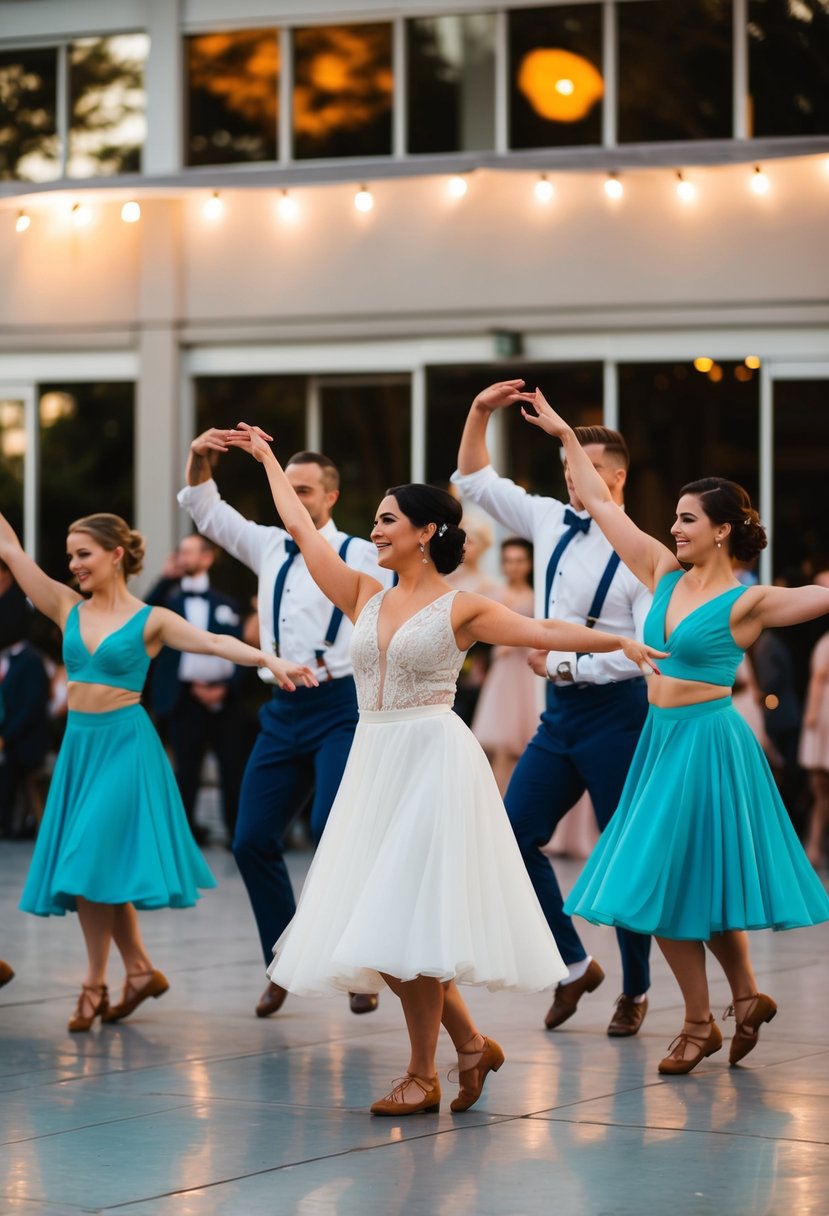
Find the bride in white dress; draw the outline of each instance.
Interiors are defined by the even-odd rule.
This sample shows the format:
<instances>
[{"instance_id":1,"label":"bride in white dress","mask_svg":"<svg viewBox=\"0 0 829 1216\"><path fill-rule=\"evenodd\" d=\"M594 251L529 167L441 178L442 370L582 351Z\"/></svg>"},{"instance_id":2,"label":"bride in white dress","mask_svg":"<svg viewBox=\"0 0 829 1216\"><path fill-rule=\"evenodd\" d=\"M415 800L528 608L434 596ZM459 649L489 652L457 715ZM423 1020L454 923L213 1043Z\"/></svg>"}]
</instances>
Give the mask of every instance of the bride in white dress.
<instances>
[{"instance_id":1,"label":"bride in white dress","mask_svg":"<svg viewBox=\"0 0 829 1216\"><path fill-rule=\"evenodd\" d=\"M374 1114L398 1116L438 1110L441 1096L435 1058L441 1022L457 1048L460 1090L450 1109L465 1111L479 1098L487 1074L498 1069L505 1058L499 1045L479 1032L457 988L458 982L516 991L536 991L553 986L567 973L529 880L486 757L471 732L451 710L457 676L466 650L476 641L544 649L608 651L622 648L633 661L646 664L656 652L632 640L557 621L533 621L479 595L451 590L442 577L460 564L464 542L458 502L442 490L420 484L395 488L381 501L372 533L380 566L398 572L399 584L385 592L377 581L348 567L317 530L259 429L241 423L230 443L247 449L264 465L282 523L299 544L310 573L329 599L355 623L352 647L360 717L344 776L291 923L275 945L270 980L301 996L341 990L372 993L387 985L401 1000L412 1048L405 1077L371 1108Z\"/></svg>"}]
</instances>

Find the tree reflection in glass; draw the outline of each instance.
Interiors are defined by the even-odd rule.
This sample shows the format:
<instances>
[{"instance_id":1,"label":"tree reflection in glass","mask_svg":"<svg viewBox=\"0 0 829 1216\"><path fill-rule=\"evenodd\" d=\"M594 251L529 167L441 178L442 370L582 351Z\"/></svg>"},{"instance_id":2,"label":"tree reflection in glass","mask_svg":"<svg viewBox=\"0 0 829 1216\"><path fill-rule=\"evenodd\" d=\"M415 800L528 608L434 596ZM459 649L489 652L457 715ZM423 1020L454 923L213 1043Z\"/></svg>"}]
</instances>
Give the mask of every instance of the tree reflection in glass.
<instances>
[{"instance_id":1,"label":"tree reflection in glass","mask_svg":"<svg viewBox=\"0 0 829 1216\"><path fill-rule=\"evenodd\" d=\"M466 16L450 16L419 18L407 22L407 88L408 98L407 127L408 135L407 150L411 153L435 153L493 148L494 144L495 114L494 60L495 20L494 14L471 14Z\"/></svg>"},{"instance_id":2,"label":"tree reflection in glass","mask_svg":"<svg viewBox=\"0 0 829 1216\"><path fill-rule=\"evenodd\" d=\"M53 48L42 49L8 50L0 51L0 179L16 179L34 181L52 180L59 175L59 148L56 123L57 71L57 51Z\"/></svg>"},{"instance_id":3,"label":"tree reflection in glass","mask_svg":"<svg viewBox=\"0 0 829 1216\"><path fill-rule=\"evenodd\" d=\"M749 0L749 137L820 134L829 132L829 0Z\"/></svg>"},{"instance_id":4,"label":"tree reflection in glass","mask_svg":"<svg viewBox=\"0 0 829 1216\"><path fill-rule=\"evenodd\" d=\"M296 29L294 33L294 75L293 112L294 154L297 159L390 155L392 137L391 114L393 81L392 66L392 27L388 24L360 24Z\"/></svg>"},{"instance_id":5,"label":"tree reflection in glass","mask_svg":"<svg viewBox=\"0 0 829 1216\"><path fill-rule=\"evenodd\" d=\"M278 114L279 52L277 29L254 29L234 32L216 32L186 38L188 85L188 117L186 158L189 165L234 163L276 160L278 153Z\"/></svg>"},{"instance_id":6,"label":"tree reflection in glass","mask_svg":"<svg viewBox=\"0 0 829 1216\"><path fill-rule=\"evenodd\" d=\"M144 86L144 67L149 48L149 39L144 33L82 39L72 43L69 49L70 124L66 173L73 177L88 177L140 171L142 149L146 132L146 96Z\"/></svg>"}]
</instances>

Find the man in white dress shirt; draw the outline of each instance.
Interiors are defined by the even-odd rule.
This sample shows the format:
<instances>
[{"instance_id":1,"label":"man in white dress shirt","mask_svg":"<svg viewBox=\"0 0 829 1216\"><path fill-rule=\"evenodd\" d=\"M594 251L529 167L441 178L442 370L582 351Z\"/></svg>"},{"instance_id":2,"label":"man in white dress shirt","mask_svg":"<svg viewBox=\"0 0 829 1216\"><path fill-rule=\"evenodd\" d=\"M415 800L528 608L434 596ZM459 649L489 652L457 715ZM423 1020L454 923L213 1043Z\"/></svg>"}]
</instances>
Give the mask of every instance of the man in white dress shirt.
<instances>
[{"instance_id":1,"label":"man in white dress shirt","mask_svg":"<svg viewBox=\"0 0 829 1216\"><path fill-rule=\"evenodd\" d=\"M233 852L246 885L257 924L266 965L272 961L272 948L295 912L295 901L283 855L283 834L313 792L310 826L316 840L321 835L342 776L358 718L357 701L349 650L352 625L317 588L295 543L283 528L250 522L222 499L211 471L211 454L222 447L222 432L212 428L192 441L186 474L187 486L178 495L179 504L189 512L198 530L257 573L260 645L315 670L320 686L287 693L273 686L271 699L260 711L261 730L245 768ZM318 453L301 452L289 459L285 473L322 534L350 566L388 584L389 578L377 565L375 545L339 531L330 514L339 496L339 474L331 459ZM277 1011L285 1000L286 990L269 982L255 1010L262 1018ZM358 1014L377 1007L377 997L369 994L351 994L351 1009ZM260 678L273 685L272 675L260 669Z\"/></svg>"},{"instance_id":2,"label":"man in white dress shirt","mask_svg":"<svg viewBox=\"0 0 829 1216\"><path fill-rule=\"evenodd\" d=\"M537 895L570 975L558 985L544 1024L553 1030L574 1014L582 994L594 991L605 977L602 968L585 951L571 919L563 912L563 900L553 868L542 850L562 817L587 789L602 830L615 810L645 717L647 704L645 685L639 669L621 654L535 653L529 660L536 674L547 677L546 706L537 731L517 765L505 795L505 804ZM577 496L564 466L570 504L530 494L492 469L486 442L487 423L493 412L519 401L523 380L491 385L475 398L466 422L453 481L464 498L474 501L513 534L527 538L534 546L536 616L593 625L620 635L641 637L651 597L645 588L620 561L599 528L593 525ZM607 1033L622 1038L637 1033L647 1010L650 938L618 929L624 982ZM629 456L622 436L601 426L576 428L575 432L621 509Z\"/></svg>"}]
</instances>

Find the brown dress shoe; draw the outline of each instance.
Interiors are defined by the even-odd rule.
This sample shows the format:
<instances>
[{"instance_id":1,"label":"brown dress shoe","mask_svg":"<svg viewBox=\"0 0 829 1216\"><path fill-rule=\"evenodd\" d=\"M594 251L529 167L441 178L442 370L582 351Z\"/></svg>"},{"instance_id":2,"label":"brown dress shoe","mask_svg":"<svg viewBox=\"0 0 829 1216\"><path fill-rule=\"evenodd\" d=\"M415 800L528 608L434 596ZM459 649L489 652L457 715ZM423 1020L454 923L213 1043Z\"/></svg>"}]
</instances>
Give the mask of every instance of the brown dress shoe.
<instances>
[{"instance_id":1,"label":"brown dress shoe","mask_svg":"<svg viewBox=\"0 0 829 1216\"><path fill-rule=\"evenodd\" d=\"M351 1012L355 1014L362 1014L374 1011L378 1008L379 999L377 994L349 993Z\"/></svg>"},{"instance_id":2,"label":"brown dress shoe","mask_svg":"<svg viewBox=\"0 0 829 1216\"><path fill-rule=\"evenodd\" d=\"M407 1073L405 1077L395 1084L391 1092L385 1097L373 1103L370 1109L373 1115L393 1117L410 1115L422 1112L427 1113L439 1113L441 1092L437 1076L426 1081L411 1074Z\"/></svg>"},{"instance_id":3,"label":"brown dress shoe","mask_svg":"<svg viewBox=\"0 0 829 1216\"><path fill-rule=\"evenodd\" d=\"M458 1095L450 1104L451 1111L456 1113L467 1111L480 1097L486 1077L490 1071L497 1072L505 1060L502 1047L495 1041L484 1036L484 1046L481 1052L459 1052L460 1056L479 1057L476 1064L468 1069L459 1070L458 1078L460 1086Z\"/></svg>"},{"instance_id":4,"label":"brown dress shoe","mask_svg":"<svg viewBox=\"0 0 829 1216\"><path fill-rule=\"evenodd\" d=\"M764 994L759 993L736 999L723 1014L724 1019L734 1014L736 1020L736 1026L729 1053L729 1065L734 1066L757 1046L759 1026L770 1021L776 1016L777 1006L773 999ZM739 1006L742 1012L741 1018L734 1006Z\"/></svg>"},{"instance_id":5,"label":"brown dress shoe","mask_svg":"<svg viewBox=\"0 0 829 1216\"><path fill-rule=\"evenodd\" d=\"M613 1015L607 1029L608 1037L627 1037L635 1035L639 1031L648 1009L648 1000L646 996L641 1002L635 1002L633 998L622 994L617 1000Z\"/></svg>"},{"instance_id":6,"label":"brown dress shoe","mask_svg":"<svg viewBox=\"0 0 829 1216\"><path fill-rule=\"evenodd\" d=\"M10 965L4 961L0 960L0 987L2 987L9 983L16 974Z\"/></svg>"},{"instance_id":7,"label":"brown dress shoe","mask_svg":"<svg viewBox=\"0 0 829 1216\"><path fill-rule=\"evenodd\" d=\"M545 1018L545 1027L549 1030L555 1029L571 1017L576 1011L581 996L586 992L593 992L605 979L604 972L595 959L592 959L582 977L570 983L558 985L555 991L553 1003Z\"/></svg>"},{"instance_id":8,"label":"brown dress shoe","mask_svg":"<svg viewBox=\"0 0 829 1216\"><path fill-rule=\"evenodd\" d=\"M114 1005L102 1014L101 1022L112 1023L126 1018L145 1000L151 997L156 999L169 990L169 982L164 974L157 970L147 972L127 973L121 1001Z\"/></svg>"},{"instance_id":9,"label":"brown dress shoe","mask_svg":"<svg viewBox=\"0 0 829 1216\"><path fill-rule=\"evenodd\" d=\"M84 984L74 1012L67 1024L67 1028L71 1033L85 1032L89 1031L96 1017L104 1019L108 1010L108 991L106 985L92 986Z\"/></svg>"},{"instance_id":10,"label":"brown dress shoe","mask_svg":"<svg viewBox=\"0 0 829 1216\"><path fill-rule=\"evenodd\" d=\"M666 1075L685 1075L698 1065L702 1060L718 1051L722 1045L722 1035L711 1014L708 1021L688 1023L708 1028L708 1034L704 1036L693 1035L684 1031L673 1040L668 1049L669 1054L658 1064L658 1073Z\"/></svg>"},{"instance_id":11,"label":"brown dress shoe","mask_svg":"<svg viewBox=\"0 0 829 1216\"><path fill-rule=\"evenodd\" d=\"M269 982L268 986L262 994L256 1007L256 1016L262 1018L270 1016L280 1010L288 994L287 990L273 982Z\"/></svg>"}]
</instances>

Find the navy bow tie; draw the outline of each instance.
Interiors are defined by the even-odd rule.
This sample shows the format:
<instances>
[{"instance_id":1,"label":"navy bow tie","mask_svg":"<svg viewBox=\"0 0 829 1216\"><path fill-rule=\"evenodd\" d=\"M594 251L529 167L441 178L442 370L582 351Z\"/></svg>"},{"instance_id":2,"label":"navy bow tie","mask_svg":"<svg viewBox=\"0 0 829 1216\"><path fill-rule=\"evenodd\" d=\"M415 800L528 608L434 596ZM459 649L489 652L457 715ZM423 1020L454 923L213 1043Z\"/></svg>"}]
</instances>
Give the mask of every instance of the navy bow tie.
<instances>
[{"instance_id":1,"label":"navy bow tie","mask_svg":"<svg viewBox=\"0 0 829 1216\"><path fill-rule=\"evenodd\" d=\"M209 592L206 590L183 590L182 595L186 598L196 598L209 599Z\"/></svg>"},{"instance_id":2,"label":"navy bow tie","mask_svg":"<svg viewBox=\"0 0 829 1216\"><path fill-rule=\"evenodd\" d=\"M285 554L288 556L295 556L299 554L300 550L298 544L292 538L287 538L285 541Z\"/></svg>"},{"instance_id":3,"label":"navy bow tie","mask_svg":"<svg viewBox=\"0 0 829 1216\"><path fill-rule=\"evenodd\" d=\"M564 523L575 532L580 532L587 533L590 527L591 521L590 517L582 518L574 512L568 506L564 513Z\"/></svg>"}]
</instances>

